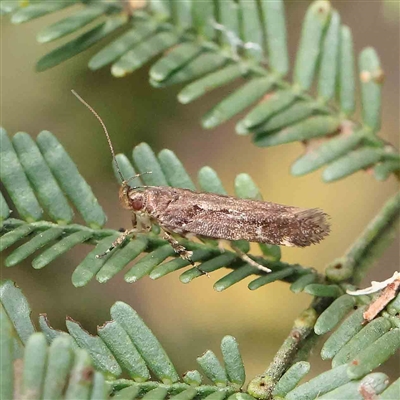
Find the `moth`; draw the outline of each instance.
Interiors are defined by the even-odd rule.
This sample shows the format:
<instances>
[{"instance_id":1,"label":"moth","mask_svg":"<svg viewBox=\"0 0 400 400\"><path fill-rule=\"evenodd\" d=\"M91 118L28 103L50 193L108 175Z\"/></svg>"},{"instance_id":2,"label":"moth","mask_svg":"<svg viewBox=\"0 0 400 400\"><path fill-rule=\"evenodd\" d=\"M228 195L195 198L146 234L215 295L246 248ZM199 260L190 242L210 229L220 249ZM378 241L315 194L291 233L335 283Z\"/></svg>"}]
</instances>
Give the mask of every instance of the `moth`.
<instances>
[{"instance_id":1,"label":"moth","mask_svg":"<svg viewBox=\"0 0 400 400\"><path fill-rule=\"evenodd\" d=\"M158 224L163 231L165 239L169 241L175 252L195 266L191 259L192 253L179 243L176 237L190 238L195 237L232 241L241 240L278 245L304 247L318 243L330 233L330 227L327 220L328 215L319 209L306 209L263 201L244 199L210 193L197 192L187 189L158 186L142 186L130 187L124 178L118 164L107 128L96 112L76 93L72 91L75 96L92 111L103 127L117 170L122 182L119 192L119 200L125 209L131 210L133 229L123 232L106 252L98 257L102 257L124 242L130 236L140 232L145 232L151 229L152 224ZM259 264L235 246L231 245L233 249L243 260L265 272L272 272L269 268ZM129 179L136 178L139 174Z\"/></svg>"}]
</instances>

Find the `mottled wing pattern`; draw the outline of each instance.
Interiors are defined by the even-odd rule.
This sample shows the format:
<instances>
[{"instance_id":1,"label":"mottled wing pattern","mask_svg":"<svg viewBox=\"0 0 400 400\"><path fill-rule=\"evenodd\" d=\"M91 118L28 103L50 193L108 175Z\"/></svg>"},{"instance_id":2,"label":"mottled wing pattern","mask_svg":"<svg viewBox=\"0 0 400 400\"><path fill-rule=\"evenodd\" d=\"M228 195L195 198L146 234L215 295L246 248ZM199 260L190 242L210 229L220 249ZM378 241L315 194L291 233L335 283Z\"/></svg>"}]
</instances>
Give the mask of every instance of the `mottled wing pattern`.
<instances>
[{"instance_id":1,"label":"mottled wing pattern","mask_svg":"<svg viewBox=\"0 0 400 400\"><path fill-rule=\"evenodd\" d=\"M267 202L249 200L206 193L198 193L183 189L171 189L171 200L158 218L158 222L166 229L178 233L184 233L188 232L214 239L240 240L281 245L305 247L322 240L329 232L329 225L326 219L327 215L318 209L304 209Z\"/></svg>"}]
</instances>

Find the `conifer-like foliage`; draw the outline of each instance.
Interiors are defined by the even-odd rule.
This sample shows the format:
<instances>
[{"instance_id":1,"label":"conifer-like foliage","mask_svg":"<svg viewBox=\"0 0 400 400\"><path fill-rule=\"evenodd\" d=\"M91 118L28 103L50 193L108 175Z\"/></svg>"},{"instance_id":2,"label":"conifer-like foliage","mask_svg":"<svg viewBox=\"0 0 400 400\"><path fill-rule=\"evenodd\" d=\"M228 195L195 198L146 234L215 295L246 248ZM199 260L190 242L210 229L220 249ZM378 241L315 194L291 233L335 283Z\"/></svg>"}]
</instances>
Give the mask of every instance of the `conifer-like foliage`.
<instances>
[{"instance_id":1,"label":"conifer-like foliage","mask_svg":"<svg viewBox=\"0 0 400 400\"><path fill-rule=\"evenodd\" d=\"M111 74L123 78L160 55L150 70L150 83L156 87L166 87L176 84L190 82L178 93L178 101L186 104L216 89L242 78L243 84L211 109L202 119L202 125L208 129L218 126L242 111L248 109L247 115L237 123L236 132L241 135L251 135L255 145L265 147L298 141L305 143L305 153L292 165L291 174L304 175L328 164L323 173L324 182L332 182L365 168L373 168L377 180L386 180L391 173L399 173L399 154L393 147L377 136L381 126L381 91L384 75L377 53L374 48L365 48L358 56L358 71L354 68L355 58L351 29L341 23L340 15L327 0L312 2L305 16L293 71L293 82L288 81L289 66L285 15L283 1L255 0L186 0L180 1L160 0L130 2L114 1L85 1L76 13L51 25L37 34L39 43L46 43L75 32L95 20L103 20L98 25L52 51L37 62L37 71L43 71L61 63L111 35L118 36L89 60L89 68L94 70L111 65ZM18 24L76 5L77 1L39 2L20 8L18 1L4 1L2 13L11 13L12 22ZM357 72L361 91L362 121L356 121L353 117L356 106Z\"/></svg>"},{"instance_id":2,"label":"conifer-like foliage","mask_svg":"<svg viewBox=\"0 0 400 400\"><path fill-rule=\"evenodd\" d=\"M294 321L292 330L265 371L245 386L245 371L236 340L227 335L221 341L222 363L210 349L197 359L200 371L189 371L181 378L158 340L136 312L127 304L118 301L111 309L111 321L98 328L95 336L91 335L77 322L67 317L65 332L53 330L44 314L39 316L38 330L31 320L28 301L12 281L3 281L0 285L1 372L0 399L204 399L213 400L288 399L398 399L400 391L400 378L391 383L385 374L373 371L400 350L400 309L399 278L391 280L384 292L355 296L345 293L356 289L366 272L393 236L400 213L400 194L393 195L344 255L328 265L325 274L319 274L313 268L284 262L278 246L259 244L263 256L248 256L273 271L265 274L230 251L222 251L213 240L194 241L182 240L201 269L192 267L189 262L176 256L170 245L160 237L157 225L148 233L140 233L104 257L98 258L121 233L105 227L107 218L95 195L56 136L47 131L40 132L35 142L27 132L11 135L0 129L0 179L5 191L0 196L0 250L13 249L4 260L5 267L15 266L33 254L33 269L43 268L77 246L88 245L88 254L72 273L72 284L80 288L93 279L105 283L125 268L125 282L132 283L147 275L154 280L186 267L179 279L185 284L206 273L227 267L227 274L214 284L216 291L222 291L250 276L249 289L253 290L278 280L287 282L294 293L305 292L313 296L310 306ZM157 0L125 2L70 1L2 1L1 12L10 14L13 23L21 23L72 6L76 7L76 13L44 29L36 38L43 44L77 31L98 19L99 24L43 57L36 66L39 71L55 66L112 34L114 38L88 62L92 70L110 65L113 76L124 77L159 55L150 72L150 83L158 88L188 82L177 97L183 103L188 103L213 90L240 79L243 84L208 112L201 121L206 128L216 127L249 107L247 115L237 123L237 134L250 135L257 146L271 146L297 141L305 143L305 152L292 166L292 174L302 175L324 166L323 179L328 182L343 178L359 170L373 168L376 179L383 180L393 173L399 176L400 158L393 146L379 138L383 73L376 51L371 48L364 49L357 59L362 112L360 121L354 120L356 81L355 58L350 27L343 26L339 15L328 1L314 1L305 16L291 83L287 77L290 68L287 54L284 6L282 1L254 0ZM145 185L168 186L222 194L226 192L216 172L207 166L200 169L195 184L174 152L164 149L156 155L148 144L142 143L134 148L131 159L121 154L116 156L125 179L151 170L140 178ZM306 376L310 369L307 359L318 338L330 332L320 352L323 360L332 360L331 369L310 380ZM235 197L261 199L261 194L249 174L239 174L235 180ZM244 252L249 253L249 243L242 241L234 243ZM74 213L78 213L82 223L78 223ZM370 319L371 309L378 309Z\"/></svg>"}]
</instances>

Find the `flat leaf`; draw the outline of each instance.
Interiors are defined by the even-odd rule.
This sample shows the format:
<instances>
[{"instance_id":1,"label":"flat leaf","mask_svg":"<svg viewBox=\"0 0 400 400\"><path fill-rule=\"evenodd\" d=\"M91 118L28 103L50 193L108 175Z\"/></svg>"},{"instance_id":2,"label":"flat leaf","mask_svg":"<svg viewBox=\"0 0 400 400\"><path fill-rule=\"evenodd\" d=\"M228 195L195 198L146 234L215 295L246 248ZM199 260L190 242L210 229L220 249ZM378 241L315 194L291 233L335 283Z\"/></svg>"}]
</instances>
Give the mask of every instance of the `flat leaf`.
<instances>
[{"instance_id":1,"label":"flat leaf","mask_svg":"<svg viewBox=\"0 0 400 400\"><path fill-rule=\"evenodd\" d=\"M154 57L178 43L179 39L178 36L171 32L160 32L142 41L135 47L127 52L117 61L112 66L111 71L114 76L118 77L122 77L129 73L131 73L149 61Z\"/></svg>"},{"instance_id":2,"label":"flat leaf","mask_svg":"<svg viewBox=\"0 0 400 400\"><path fill-rule=\"evenodd\" d=\"M46 161L55 177L63 190L71 200L89 226L93 228L98 228L103 226L106 221L106 216L103 210L99 204L90 187L79 172L75 164L63 147L52 133L43 130L37 137L37 143Z\"/></svg>"},{"instance_id":3,"label":"flat leaf","mask_svg":"<svg viewBox=\"0 0 400 400\"><path fill-rule=\"evenodd\" d=\"M11 198L20 216L24 219L30 222L40 220L42 217L42 210L38 202L30 184L20 163L13 147L4 129L0 128L0 178Z\"/></svg>"},{"instance_id":4,"label":"flat leaf","mask_svg":"<svg viewBox=\"0 0 400 400\"><path fill-rule=\"evenodd\" d=\"M46 27L35 37L39 43L45 43L60 38L78 30L79 28L83 27L96 19L105 13L108 7L106 4L94 4L81 10L74 14L51 25Z\"/></svg>"},{"instance_id":5,"label":"flat leaf","mask_svg":"<svg viewBox=\"0 0 400 400\"><path fill-rule=\"evenodd\" d=\"M236 384L239 389L244 385L246 376L242 358L239 349L238 344L236 340L233 336L226 336L222 339L221 346L221 350L225 364L225 368L228 378L230 382Z\"/></svg>"},{"instance_id":6,"label":"flat leaf","mask_svg":"<svg viewBox=\"0 0 400 400\"><path fill-rule=\"evenodd\" d=\"M289 392L294 389L303 378L307 375L310 370L310 364L305 361L301 361L294 364L286 371L277 384L273 392L274 396L280 396L284 397Z\"/></svg>"},{"instance_id":7,"label":"flat leaf","mask_svg":"<svg viewBox=\"0 0 400 400\"><path fill-rule=\"evenodd\" d=\"M314 116L283 129L277 132L256 135L254 139L254 143L259 146L273 146L298 141L308 140L314 138L328 135L338 130L341 122L339 118L331 116Z\"/></svg>"},{"instance_id":8,"label":"flat leaf","mask_svg":"<svg viewBox=\"0 0 400 400\"><path fill-rule=\"evenodd\" d=\"M97 70L115 61L133 47L150 36L156 31L158 26L153 20L149 20L145 22L135 21L133 24L133 28L128 31L109 44L104 47L90 59L88 65L91 70Z\"/></svg>"},{"instance_id":9,"label":"flat leaf","mask_svg":"<svg viewBox=\"0 0 400 400\"><path fill-rule=\"evenodd\" d=\"M321 43L326 25L329 21L332 12L330 2L323 0L319 0L312 3L308 9L303 23L301 39L297 53L295 66L294 69L294 81L301 89L306 90L310 89L313 81L318 59L321 49Z\"/></svg>"},{"instance_id":10,"label":"flat leaf","mask_svg":"<svg viewBox=\"0 0 400 400\"><path fill-rule=\"evenodd\" d=\"M111 309L111 317L120 324L128 334L130 338L149 367L156 376L166 384L170 384L178 381L179 377L175 370L175 369L167 355L154 335L149 328L145 325L143 321L133 309L126 304L121 302L115 303Z\"/></svg>"},{"instance_id":11,"label":"flat leaf","mask_svg":"<svg viewBox=\"0 0 400 400\"><path fill-rule=\"evenodd\" d=\"M220 363L216 356L212 351L208 350L202 356L197 358L197 361L207 377L217 386L226 386L228 382L228 378L225 370Z\"/></svg>"},{"instance_id":12,"label":"flat leaf","mask_svg":"<svg viewBox=\"0 0 400 400\"><path fill-rule=\"evenodd\" d=\"M268 64L273 71L281 75L286 75L289 69L289 61L287 45L287 36L284 7L284 2L281 0L274 1L264 0L260 1L264 25L265 35L268 52Z\"/></svg>"},{"instance_id":13,"label":"flat leaf","mask_svg":"<svg viewBox=\"0 0 400 400\"><path fill-rule=\"evenodd\" d=\"M98 25L92 29L67 43L59 47L47 54L39 60L36 66L36 70L39 72L49 69L67 60L89 48L126 23L126 16L118 16L116 17L110 17L104 22Z\"/></svg>"},{"instance_id":14,"label":"flat leaf","mask_svg":"<svg viewBox=\"0 0 400 400\"><path fill-rule=\"evenodd\" d=\"M0 285L0 300L3 308L6 314L11 321L18 335L18 339L25 345L28 339L35 331L35 329L30 318L31 310L27 301L20 288L18 288L11 280L5 280Z\"/></svg>"}]
</instances>

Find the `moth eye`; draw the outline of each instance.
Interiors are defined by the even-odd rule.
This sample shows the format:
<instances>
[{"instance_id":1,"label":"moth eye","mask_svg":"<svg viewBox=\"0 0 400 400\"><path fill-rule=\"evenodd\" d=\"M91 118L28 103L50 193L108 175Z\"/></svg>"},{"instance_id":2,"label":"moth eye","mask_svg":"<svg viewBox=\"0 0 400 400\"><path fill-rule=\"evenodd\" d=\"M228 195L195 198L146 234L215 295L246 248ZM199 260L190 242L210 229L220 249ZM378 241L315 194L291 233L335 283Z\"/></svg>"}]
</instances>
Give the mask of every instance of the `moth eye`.
<instances>
[{"instance_id":1,"label":"moth eye","mask_svg":"<svg viewBox=\"0 0 400 400\"><path fill-rule=\"evenodd\" d=\"M137 197L131 200L131 205L132 209L138 211L143 209L144 203L142 198Z\"/></svg>"}]
</instances>

